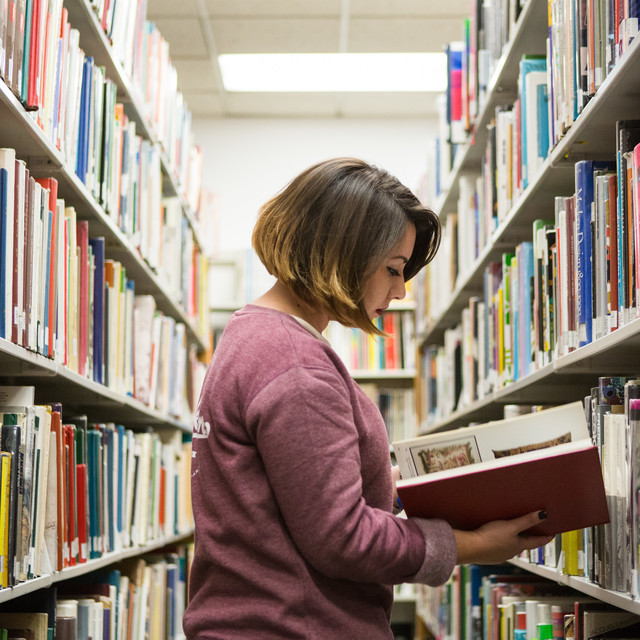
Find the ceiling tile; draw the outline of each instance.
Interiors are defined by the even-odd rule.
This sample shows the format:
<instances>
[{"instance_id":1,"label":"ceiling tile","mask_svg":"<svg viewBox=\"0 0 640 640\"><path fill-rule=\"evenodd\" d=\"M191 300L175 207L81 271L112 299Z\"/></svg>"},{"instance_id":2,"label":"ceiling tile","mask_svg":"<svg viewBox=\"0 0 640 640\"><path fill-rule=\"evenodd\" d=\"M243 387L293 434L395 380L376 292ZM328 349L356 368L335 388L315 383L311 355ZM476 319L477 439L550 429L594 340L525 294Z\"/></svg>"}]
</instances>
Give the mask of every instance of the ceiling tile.
<instances>
[{"instance_id":1,"label":"ceiling tile","mask_svg":"<svg viewBox=\"0 0 640 640\"><path fill-rule=\"evenodd\" d=\"M190 91L214 91L220 88L217 82L212 62L207 59L174 59L173 62L178 75L178 86L183 92Z\"/></svg>"},{"instance_id":2,"label":"ceiling tile","mask_svg":"<svg viewBox=\"0 0 640 640\"><path fill-rule=\"evenodd\" d=\"M212 20L211 25L218 53L308 53L337 52L339 44L339 19L246 19L242 20L228 19Z\"/></svg>"},{"instance_id":3,"label":"ceiling tile","mask_svg":"<svg viewBox=\"0 0 640 640\"><path fill-rule=\"evenodd\" d=\"M191 113L194 118L215 117L222 117L226 115L223 110L221 100L219 94L215 92L194 91L184 92L184 97Z\"/></svg>"},{"instance_id":4,"label":"ceiling tile","mask_svg":"<svg viewBox=\"0 0 640 640\"><path fill-rule=\"evenodd\" d=\"M163 36L170 43L170 56L172 60L180 57L201 58L205 58L208 54L206 45L203 36L199 20L196 18L157 18L155 23Z\"/></svg>"},{"instance_id":5,"label":"ceiling tile","mask_svg":"<svg viewBox=\"0 0 640 640\"><path fill-rule=\"evenodd\" d=\"M220 17L232 17L247 16L252 18L261 17L290 16L304 17L319 16L339 16L341 11L341 0L209 0L205 0L206 5L209 16L213 18Z\"/></svg>"},{"instance_id":6,"label":"ceiling tile","mask_svg":"<svg viewBox=\"0 0 640 640\"><path fill-rule=\"evenodd\" d=\"M459 17L466 17L470 14L471 6L469 0L447 0L447 2L439 2L424 0L350 0L350 13L351 17L374 16L397 17L407 16L418 17L440 16Z\"/></svg>"},{"instance_id":7,"label":"ceiling tile","mask_svg":"<svg viewBox=\"0 0 640 640\"><path fill-rule=\"evenodd\" d=\"M441 19L365 19L355 18L350 21L348 48L350 52L374 53L379 52L409 52L442 51L445 45L452 40L459 40L462 36L462 22L459 18Z\"/></svg>"}]
</instances>

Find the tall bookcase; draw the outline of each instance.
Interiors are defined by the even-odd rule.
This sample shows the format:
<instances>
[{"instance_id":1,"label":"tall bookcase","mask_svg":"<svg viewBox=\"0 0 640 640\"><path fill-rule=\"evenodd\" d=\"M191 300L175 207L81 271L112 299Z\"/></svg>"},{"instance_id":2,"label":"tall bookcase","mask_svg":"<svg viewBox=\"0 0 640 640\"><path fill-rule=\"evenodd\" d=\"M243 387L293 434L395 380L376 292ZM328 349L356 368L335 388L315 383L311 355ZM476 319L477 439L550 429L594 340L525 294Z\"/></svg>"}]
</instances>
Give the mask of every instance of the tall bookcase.
<instances>
[{"instance_id":1,"label":"tall bookcase","mask_svg":"<svg viewBox=\"0 0 640 640\"><path fill-rule=\"evenodd\" d=\"M166 42L146 18L144 2L113 3L68 0L45 3L30 0L10 4L26 33L15 32L15 39L24 38L25 51L38 52L29 35L39 39L40 59L35 63L43 95L34 97L9 80L17 67L0 67L0 149L12 149L32 178L54 179L64 230L48 237L62 241L69 254L60 253L57 310L55 346L41 343L37 329L31 345L23 327L13 342L9 325L0 340L0 385L35 386L35 404L61 403L63 419L86 414L89 424L122 424L128 433L148 435L156 450L157 475L150 475L162 484L163 498L174 484L183 495L173 495L171 523L165 504L149 506L148 535L126 536L131 544L106 545L86 558L0 590L4 610L30 594L126 561L131 562L172 545L188 543L193 532L190 510L188 497L191 423L204 366L199 360L208 348L207 266L197 220L201 173L201 157L190 136L190 114L179 93ZM79 291L80 270L63 263L76 253L76 220L63 221L70 208L91 239L103 238L104 260L116 269L115 297L107 297L101 337L96 312L98 286L96 252L86 265L88 293ZM60 123L62 76L67 83L74 72L79 75L77 101L65 105L80 112L75 127L65 131L71 145L59 140L39 115L48 114ZM67 323L72 312L72 282L77 274L74 304L80 304L82 296L90 296L84 337L92 347L87 360L79 366L77 350L82 334ZM8 211L2 210L3 238L2 259L25 278L18 258L29 241L24 234L6 246ZM97 143L111 161L109 177L91 165L99 155ZM160 459L168 442L184 448L182 461ZM98 346L109 340L114 360L96 364ZM182 622L172 619L172 629L161 622L163 637L179 637ZM18 328L29 310L25 298L16 314ZM137 301L145 301L147 326L144 332ZM154 634L166 612L155 608ZM40 242L41 251L52 251L52 243ZM5 31L0 34L0 47L7 47ZM161 602L171 587L163 582ZM85 63L74 68L70 55ZM140 369L142 361L150 365L150 371ZM13 246L13 255L7 256L7 246Z\"/></svg>"},{"instance_id":2,"label":"tall bookcase","mask_svg":"<svg viewBox=\"0 0 640 640\"><path fill-rule=\"evenodd\" d=\"M602 376L637 376L640 347L640 318L636 317L637 302L616 327L596 337L595 327L592 341L578 340L537 359L535 352L525 368L503 380L497 377L480 389L477 376L479 344L473 331L473 301L487 302L487 275L490 265L503 263L504 254L513 254L522 243L535 241L533 228L535 220L550 220L553 227L558 198L574 198L577 191L576 164L585 160L612 162L610 172L616 174L617 135L616 122L640 119L640 74L640 38L636 36L638 17L615 13L632 22L616 24L616 18L607 18L608 4L597 0L585 3L530 0L523 2L472 3L476 10L461 32L466 42L451 48L473 53L462 62L463 99L468 101L455 116L459 123L451 123L451 87L432 161L439 172L439 190L431 193L429 203L439 212L445 231L440 257L424 272L418 289L417 328L420 351L418 376L421 393L420 433L446 430L503 417L504 405L554 405L584 399ZM546 156L524 186L516 184L516 175L506 188L511 189L507 206L480 233L477 226L487 222L477 189L486 188L487 172L482 173L493 130L503 113L511 110L515 131L520 131L522 88L519 80L523 56L543 58L547 55L546 98L558 109L556 67L567 63L574 93L567 109L571 112L562 132L550 115L548 126L556 125ZM579 4L596 17L605 36L610 22L613 46L601 48L603 74L595 77L596 91L582 104L579 55L570 45L579 41ZM605 589L583 577L578 577L520 558L512 563L624 610L640 614L640 600L628 593ZM502 177L495 167L488 186L498 191ZM477 369L471 376L472 390L464 389L467 364ZM504 146L505 157L516 153L521 140L515 135L512 147ZM486 49L481 55L477 26L481 21ZM592 261L594 278L607 277L596 271L595 253L586 259ZM639 214L637 200L629 205L634 221ZM573 270L566 286L585 273ZM429 369L441 365L440 380ZM559 58L549 57L549 42L555 50ZM468 208L470 190L476 205ZM444 615L436 607L431 616ZM568 61L561 56L573 50Z\"/></svg>"}]
</instances>

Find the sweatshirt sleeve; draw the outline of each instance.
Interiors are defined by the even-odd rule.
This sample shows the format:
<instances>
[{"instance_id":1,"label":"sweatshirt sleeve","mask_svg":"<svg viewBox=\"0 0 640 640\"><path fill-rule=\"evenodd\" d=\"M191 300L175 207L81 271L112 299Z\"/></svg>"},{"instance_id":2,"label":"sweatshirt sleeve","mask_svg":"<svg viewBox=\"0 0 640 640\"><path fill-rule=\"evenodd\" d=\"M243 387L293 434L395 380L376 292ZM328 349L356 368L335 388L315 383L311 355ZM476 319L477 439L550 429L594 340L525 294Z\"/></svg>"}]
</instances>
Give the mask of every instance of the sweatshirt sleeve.
<instances>
[{"instance_id":1,"label":"sweatshirt sleeve","mask_svg":"<svg viewBox=\"0 0 640 640\"><path fill-rule=\"evenodd\" d=\"M418 582L434 585L445 583L453 569L456 555L454 534L445 522L398 518L384 510L370 507L363 498L359 439L348 390L343 379L333 369L296 366L283 372L258 392L247 407L245 423L256 443L278 507L295 544L306 561L328 577L386 584Z\"/></svg>"}]
</instances>

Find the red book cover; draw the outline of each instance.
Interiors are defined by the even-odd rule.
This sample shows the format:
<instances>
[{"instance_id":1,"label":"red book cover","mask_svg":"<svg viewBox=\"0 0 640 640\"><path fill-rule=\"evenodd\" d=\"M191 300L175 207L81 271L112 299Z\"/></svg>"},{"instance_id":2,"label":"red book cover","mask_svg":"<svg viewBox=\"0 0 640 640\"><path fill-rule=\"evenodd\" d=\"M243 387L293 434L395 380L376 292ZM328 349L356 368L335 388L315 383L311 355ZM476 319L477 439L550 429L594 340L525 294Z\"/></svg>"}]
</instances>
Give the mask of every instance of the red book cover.
<instances>
[{"instance_id":1,"label":"red book cover","mask_svg":"<svg viewBox=\"0 0 640 640\"><path fill-rule=\"evenodd\" d=\"M77 501L77 527L79 546L78 561L81 563L86 563L88 556L87 514L88 507L87 502L87 469L86 464L76 464L76 479Z\"/></svg>"},{"instance_id":2,"label":"red book cover","mask_svg":"<svg viewBox=\"0 0 640 640\"><path fill-rule=\"evenodd\" d=\"M43 10L44 0L33 0L32 16L31 23L31 31L29 41L29 60L28 79L26 103L28 108L35 109L39 108L39 91L41 68L41 61L42 57L41 50L42 45L41 40L41 22L43 18Z\"/></svg>"},{"instance_id":3,"label":"red book cover","mask_svg":"<svg viewBox=\"0 0 640 640\"><path fill-rule=\"evenodd\" d=\"M58 550L58 560L57 565L58 569L68 566L68 561L66 552L67 542L66 511L64 465L64 449L61 418L61 413L57 411L51 411L51 432L55 433L56 441L58 466L57 479L57 528Z\"/></svg>"},{"instance_id":4,"label":"red book cover","mask_svg":"<svg viewBox=\"0 0 640 640\"><path fill-rule=\"evenodd\" d=\"M56 297L56 271L55 266L56 262L57 240L57 230L59 222L57 220L57 205L58 183L55 178L35 178L44 188L49 189L49 210L52 215L51 256L47 276L49 280L49 300L48 333L44 343L48 345L47 356L53 357L55 345L56 307L55 303Z\"/></svg>"},{"instance_id":5,"label":"red book cover","mask_svg":"<svg viewBox=\"0 0 640 640\"><path fill-rule=\"evenodd\" d=\"M63 430L65 450L65 455L68 460L68 468L66 494L68 497L67 510L69 552L69 565L73 566L77 564L78 554L78 538L76 526L76 512L77 508L76 495L75 442L75 425L64 425Z\"/></svg>"},{"instance_id":6,"label":"red book cover","mask_svg":"<svg viewBox=\"0 0 640 640\"><path fill-rule=\"evenodd\" d=\"M387 336L384 341L385 357L385 369L390 370L394 370L398 368L398 361L396 357L397 353L397 344L398 338L395 314L392 312L388 312L383 315L383 329Z\"/></svg>"},{"instance_id":7,"label":"red book cover","mask_svg":"<svg viewBox=\"0 0 640 640\"><path fill-rule=\"evenodd\" d=\"M537 535L553 535L609 522L609 517L598 451L589 438L555 446L401 480L397 484L398 495L408 516L444 519L455 529L474 530L489 521L511 519L534 511L545 510L548 516L528 532Z\"/></svg>"},{"instance_id":8,"label":"red book cover","mask_svg":"<svg viewBox=\"0 0 640 640\"><path fill-rule=\"evenodd\" d=\"M87 376L88 352L88 333L90 308L89 301L89 286L90 268L88 254L88 221L77 221L77 235L76 239L78 251L79 277L78 287L79 295L78 314L79 312L78 333L78 371L80 375Z\"/></svg>"}]
</instances>

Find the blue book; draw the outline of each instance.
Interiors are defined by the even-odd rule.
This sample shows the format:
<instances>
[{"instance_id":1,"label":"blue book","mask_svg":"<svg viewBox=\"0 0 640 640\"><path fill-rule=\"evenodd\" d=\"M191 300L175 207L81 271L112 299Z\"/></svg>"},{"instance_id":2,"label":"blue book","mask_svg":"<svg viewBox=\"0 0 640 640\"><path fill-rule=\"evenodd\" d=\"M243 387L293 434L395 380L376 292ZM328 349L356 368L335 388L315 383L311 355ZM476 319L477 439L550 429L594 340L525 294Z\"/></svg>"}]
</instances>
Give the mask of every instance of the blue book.
<instances>
[{"instance_id":1,"label":"blue book","mask_svg":"<svg viewBox=\"0 0 640 640\"><path fill-rule=\"evenodd\" d=\"M585 160L577 162L575 166L576 210L576 278L577 282L576 295L576 305L578 316L578 346L583 346L591 342L593 338L592 308L593 302L593 285L592 281L593 269L592 241L591 236L591 210L594 197L594 170L605 170L611 167L611 163Z\"/></svg>"},{"instance_id":2,"label":"blue book","mask_svg":"<svg viewBox=\"0 0 640 640\"><path fill-rule=\"evenodd\" d=\"M87 448L88 452L87 463L87 472L89 492L89 529L90 545L89 558L99 558L102 554L100 519L100 514L101 496L100 492L101 482L101 470L100 457L101 435L99 431L94 428L89 428L87 432Z\"/></svg>"},{"instance_id":3,"label":"blue book","mask_svg":"<svg viewBox=\"0 0 640 640\"><path fill-rule=\"evenodd\" d=\"M537 108L538 130L538 138L537 142L538 148L538 155L543 158L547 158L549 151L550 142L549 119L548 88L546 84L542 84L537 86Z\"/></svg>"},{"instance_id":4,"label":"blue book","mask_svg":"<svg viewBox=\"0 0 640 640\"><path fill-rule=\"evenodd\" d=\"M532 352L532 341L534 328L532 311L533 303L534 275L533 242L521 242L518 260L518 267L520 275L520 325L521 329L520 350L520 377L530 374L533 357Z\"/></svg>"},{"instance_id":5,"label":"blue book","mask_svg":"<svg viewBox=\"0 0 640 640\"><path fill-rule=\"evenodd\" d=\"M79 124L76 159L76 173L82 182L86 184L86 174L88 163L88 150L89 124L91 101L91 92L93 59L88 55L84 61L83 65L81 91L79 114Z\"/></svg>"},{"instance_id":6,"label":"blue book","mask_svg":"<svg viewBox=\"0 0 640 640\"><path fill-rule=\"evenodd\" d=\"M8 173L6 169L0 169L0 247L4 247L7 233L7 208L8 204L7 200L8 192ZM5 308L6 296L5 285L8 276L6 267L8 262L4 258L0 260L0 336L7 338L7 327L5 327Z\"/></svg>"},{"instance_id":7,"label":"blue book","mask_svg":"<svg viewBox=\"0 0 640 640\"><path fill-rule=\"evenodd\" d=\"M114 428L110 425L103 425L101 428L103 436L103 456L106 456L106 472L107 476L105 480L107 505L106 509L107 519L105 523L106 549L109 551L115 551L115 530L116 522L114 517L115 513L116 488L114 485L114 468L116 452L115 447Z\"/></svg>"},{"instance_id":8,"label":"blue book","mask_svg":"<svg viewBox=\"0 0 640 640\"><path fill-rule=\"evenodd\" d=\"M93 379L97 382L102 384L104 380L104 319L105 297L104 250L104 237L99 237L88 240L93 252L95 266L94 273L93 327Z\"/></svg>"}]
</instances>

